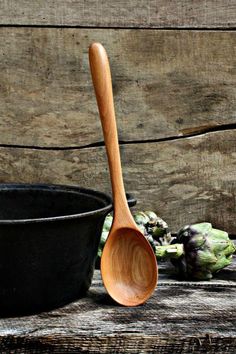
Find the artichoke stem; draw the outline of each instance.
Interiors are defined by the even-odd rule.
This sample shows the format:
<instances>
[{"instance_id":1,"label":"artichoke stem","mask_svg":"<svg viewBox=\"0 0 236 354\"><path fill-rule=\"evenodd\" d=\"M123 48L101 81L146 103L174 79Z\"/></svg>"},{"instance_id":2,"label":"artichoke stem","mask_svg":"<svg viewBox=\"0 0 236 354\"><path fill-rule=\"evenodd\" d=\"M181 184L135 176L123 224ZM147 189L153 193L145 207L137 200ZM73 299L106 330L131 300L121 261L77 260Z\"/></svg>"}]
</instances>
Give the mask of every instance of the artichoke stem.
<instances>
[{"instance_id":1,"label":"artichoke stem","mask_svg":"<svg viewBox=\"0 0 236 354\"><path fill-rule=\"evenodd\" d=\"M170 245L156 246L155 254L158 260L159 259L164 259L162 258L169 259L176 259L180 257L184 254L183 244L174 244Z\"/></svg>"}]
</instances>

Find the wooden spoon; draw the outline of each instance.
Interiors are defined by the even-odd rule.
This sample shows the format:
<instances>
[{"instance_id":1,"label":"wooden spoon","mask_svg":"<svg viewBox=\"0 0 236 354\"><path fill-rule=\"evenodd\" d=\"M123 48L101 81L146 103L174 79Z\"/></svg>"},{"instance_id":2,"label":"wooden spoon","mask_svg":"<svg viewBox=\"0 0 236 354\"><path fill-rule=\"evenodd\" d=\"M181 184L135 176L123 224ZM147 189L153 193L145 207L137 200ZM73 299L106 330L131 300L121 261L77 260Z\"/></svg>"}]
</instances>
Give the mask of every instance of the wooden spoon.
<instances>
[{"instance_id":1,"label":"wooden spoon","mask_svg":"<svg viewBox=\"0 0 236 354\"><path fill-rule=\"evenodd\" d=\"M157 283L157 264L155 255L150 245L135 223L127 203L123 181L115 115L112 88L110 68L106 52L103 46L99 43L93 43L89 49L89 56L91 72L101 120L109 165L114 204L114 214L113 223L107 241L103 250L101 261L101 272L105 288L112 298L120 304L127 306L135 306L143 303L152 295Z\"/></svg>"}]
</instances>

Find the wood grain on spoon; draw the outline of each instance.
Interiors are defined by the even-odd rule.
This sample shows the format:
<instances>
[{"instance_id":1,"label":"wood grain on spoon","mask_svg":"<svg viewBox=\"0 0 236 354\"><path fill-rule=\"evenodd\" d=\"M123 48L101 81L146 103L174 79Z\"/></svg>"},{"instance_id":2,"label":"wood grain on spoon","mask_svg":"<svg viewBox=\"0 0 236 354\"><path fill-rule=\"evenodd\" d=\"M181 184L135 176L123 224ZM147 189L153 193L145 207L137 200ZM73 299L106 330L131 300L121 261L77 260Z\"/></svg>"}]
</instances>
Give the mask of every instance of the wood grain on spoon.
<instances>
[{"instance_id":1,"label":"wood grain on spoon","mask_svg":"<svg viewBox=\"0 0 236 354\"><path fill-rule=\"evenodd\" d=\"M152 295L157 283L157 265L154 253L150 245L138 228L135 223L127 203L123 181L119 148L116 121L114 107L110 69L106 51L100 43L93 43L90 47L89 52L90 66L102 125L108 160L111 180L114 204L114 215L112 227L107 241L104 248L101 261L101 271L104 285L111 297L119 303L128 306L135 306L145 302Z\"/></svg>"}]
</instances>

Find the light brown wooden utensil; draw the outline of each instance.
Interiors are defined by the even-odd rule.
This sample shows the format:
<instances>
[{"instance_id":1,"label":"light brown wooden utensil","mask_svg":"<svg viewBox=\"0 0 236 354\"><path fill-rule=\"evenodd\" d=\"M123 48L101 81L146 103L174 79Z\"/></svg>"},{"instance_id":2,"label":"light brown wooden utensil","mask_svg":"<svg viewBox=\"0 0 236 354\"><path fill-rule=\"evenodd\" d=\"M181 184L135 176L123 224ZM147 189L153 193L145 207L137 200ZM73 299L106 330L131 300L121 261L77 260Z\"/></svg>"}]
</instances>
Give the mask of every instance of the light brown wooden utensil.
<instances>
[{"instance_id":1,"label":"light brown wooden utensil","mask_svg":"<svg viewBox=\"0 0 236 354\"><path fill-rule=\"evenodd\" d=\"M114 206L114 215L112 227L103 251L101 261L101 272L105 288L112 298L119 303L126 306L135 306L143 303L152 295L157 283L157 264L155 255L150 245L143 235L139 230L134 221L126 200L125 191L123 181L115 115L113 99L112 86L109 63L105 49L100 43L93 43L89 49L89 56L91 72L99 110L102 125L108 160L113 194Z\"/></svg>"}]
</instances>

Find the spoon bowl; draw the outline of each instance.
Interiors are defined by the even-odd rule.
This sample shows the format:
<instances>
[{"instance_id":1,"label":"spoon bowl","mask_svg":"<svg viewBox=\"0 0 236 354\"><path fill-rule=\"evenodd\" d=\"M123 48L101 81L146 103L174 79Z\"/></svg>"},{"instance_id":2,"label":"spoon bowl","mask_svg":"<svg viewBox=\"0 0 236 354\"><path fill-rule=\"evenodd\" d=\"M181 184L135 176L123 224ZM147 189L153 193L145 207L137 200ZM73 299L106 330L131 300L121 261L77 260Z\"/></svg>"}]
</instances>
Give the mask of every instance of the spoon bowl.
<instances>
[{"instance_id":1,"label":"spoon bowl","mask_svg":"<svg viewBox=\"0 0 236 354\"><path fill-rule=\"evenodd\" d=\"M101 263L101 270L102 274L105 274L104 283L107 291L114 300L120 304L125 304L127 306L136 306L137 304L144 303L150 296L150 289L155 289L157 280L156 277L156 270L153 266L155 263L155 259L153 259L153 253L140 231L129 227L122 227L111 232L103 252Z\"/></svg>"},{"instance_id":2,"label":"spoon bowl","mask_svg":"<svg viewBox=\"0 0 236 354\"><path fill-rule=\"evenodd\" d=\"M111 297L120 304L127 306L135 306L143 303L152 295L157 283L157 264L155 255L149 243L140 231L135 223L127 203L122 174L120 155L112 89L111 76L108 58L104 47L99 43L93 43L89 49L89 56L91 72L101 120L109 167L114 203L114 215L112 227L103 251L101 261L101 272L104 285Z\"/></svg>"}]
</instances>

